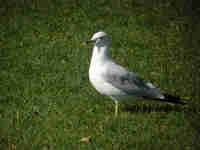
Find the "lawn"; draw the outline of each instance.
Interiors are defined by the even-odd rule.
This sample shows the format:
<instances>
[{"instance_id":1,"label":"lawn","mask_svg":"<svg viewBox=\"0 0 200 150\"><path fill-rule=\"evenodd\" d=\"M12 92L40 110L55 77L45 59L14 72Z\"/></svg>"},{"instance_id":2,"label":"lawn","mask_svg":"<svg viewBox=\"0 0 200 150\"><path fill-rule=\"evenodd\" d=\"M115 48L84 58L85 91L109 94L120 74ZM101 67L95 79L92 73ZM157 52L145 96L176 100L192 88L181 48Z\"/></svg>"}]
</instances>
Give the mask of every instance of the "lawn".
<instances>
[{"instance_id":1,"label":"lawn","mask_svg":"<svg viewBox=\"0 0 200 150\"><path fill-rule=\"evenodd\" d=\"M86 1L76 0L32 0L28 1L22 0L12 0L4 2L0 1L0 150L71 150L75 149L86 150L147 150L154 149L173 150L196 150L200 148L200 93L200 64L199 37L200 31L199 12L192 0L187 2L179 0L175 2L171 0L162 2L157 0L143 1L137 0L111 1L101 0L97 1L91 0ZM114 119L114 102L107 97L100 95L90 84L88 78L88 70L93 46L86 46L82 43L90 38L97 31L105 31L111 37L111 55L116 62L137 73L145 79L151 81L167 93L180 96L188 102L188 106L177 106L155 102L144 102L127 105L121 104L118 117ZM87 139L82 142L82 138Z\"/></svg>"}]
</instances>

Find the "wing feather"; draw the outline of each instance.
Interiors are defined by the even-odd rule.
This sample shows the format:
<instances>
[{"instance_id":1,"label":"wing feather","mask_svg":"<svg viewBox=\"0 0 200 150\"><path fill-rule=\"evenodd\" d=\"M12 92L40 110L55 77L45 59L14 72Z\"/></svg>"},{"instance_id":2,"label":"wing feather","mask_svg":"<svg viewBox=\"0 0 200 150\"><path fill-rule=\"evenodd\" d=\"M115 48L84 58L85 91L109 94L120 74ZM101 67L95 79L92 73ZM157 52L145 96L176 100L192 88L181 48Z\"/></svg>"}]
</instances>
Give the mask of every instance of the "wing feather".
<instances>
[{"instance_id":1,"label":"wing feather","mask_svg":"<svg viewBox=\"0 0 200 150\"><path fill-rule=\"evenodd\" d=\"M117 88L130 95L132 95L140 97L148 96L159 97L161 96L160 90L159 89L154 87L151 83L147 83L135 73L134 72L130 72L126 69L117 64L113 64L112 67L109 64L109 69L106 70L104 76L105 80L111 84L113 86Z\"/></svg>"}]
</instances>

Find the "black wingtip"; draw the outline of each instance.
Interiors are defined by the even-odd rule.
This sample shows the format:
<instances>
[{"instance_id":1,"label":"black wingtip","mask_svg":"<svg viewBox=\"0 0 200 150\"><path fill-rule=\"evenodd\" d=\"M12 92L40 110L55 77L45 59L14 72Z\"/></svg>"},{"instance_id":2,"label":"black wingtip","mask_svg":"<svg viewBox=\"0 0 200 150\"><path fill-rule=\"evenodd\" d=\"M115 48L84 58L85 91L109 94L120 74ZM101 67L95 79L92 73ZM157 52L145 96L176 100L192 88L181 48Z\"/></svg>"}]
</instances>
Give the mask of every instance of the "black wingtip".
<instances>
[{"instance_id":1,"label":"black wingtip","mask_svg":"<svg viewBox=\"0 0 200 150\"><path fill-rule=\"evenodd\" d=\"M150 98L149 99L162 102L167 102L171 103L184 105L187 104L186 102L181 99L181 98L177 96L173 96L168 94L163 94L165 98L164 99L156 98ZM144 98L148 98L149 97L142 97Z\"/></svg>"},{"instance_id":2,"label":"black wingtip","mask_svg":"<svg viewBox=\"0 0 200 150\"><path fill-rule=\"evenodd\" d=\"M166 94L163 94L165 98L160 100L165 101L170 103L181 104L183 105L188 104L186 102L181 99L181 98L177 96L173 96L165 93Z\"/></svg>"}]
</instances>

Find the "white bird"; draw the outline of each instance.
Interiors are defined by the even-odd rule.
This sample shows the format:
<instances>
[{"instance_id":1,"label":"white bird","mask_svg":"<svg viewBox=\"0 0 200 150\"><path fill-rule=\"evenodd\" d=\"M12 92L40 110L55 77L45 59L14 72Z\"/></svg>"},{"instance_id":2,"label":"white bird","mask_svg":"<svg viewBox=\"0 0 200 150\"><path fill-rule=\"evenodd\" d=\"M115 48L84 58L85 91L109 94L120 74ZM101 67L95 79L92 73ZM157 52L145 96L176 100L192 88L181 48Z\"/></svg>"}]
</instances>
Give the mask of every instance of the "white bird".
<instances>
[{"instance_id":1,"label":"white bird","mask_svg":"<svg viewBox=\"0 0 200 150\"><path fill-rule=\"evenodd\" d=\"M98 92L102 94L110 97L114 100L115 104L115 116L117 116L118 112L118 102L124 102L122 101L133 102L138 98L144 99L159 100L159 101L175 103L181 104L185 104L185 102L180 102L180 98L161 93L160 89L155 87L154 85L149 82L146 83L143 79L140 78L137 74L133 72L129 72L128 70L121 66L115 63L109 54L109 39L108 35L104 32L97 32L92 36L91 40L87 41L86 43L94 42L93 52L90 64L89 73L89 79L91 83Z\"/></svg>"}]
</instances>

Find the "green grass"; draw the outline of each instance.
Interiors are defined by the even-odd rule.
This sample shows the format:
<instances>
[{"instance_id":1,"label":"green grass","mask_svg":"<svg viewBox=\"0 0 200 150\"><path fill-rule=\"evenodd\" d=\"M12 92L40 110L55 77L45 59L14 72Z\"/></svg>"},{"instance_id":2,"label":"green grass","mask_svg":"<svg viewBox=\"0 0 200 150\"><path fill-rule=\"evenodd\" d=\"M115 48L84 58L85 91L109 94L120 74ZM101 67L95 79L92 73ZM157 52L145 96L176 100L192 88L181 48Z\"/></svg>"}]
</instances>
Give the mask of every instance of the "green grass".
<instances>
[{"instance_id":1,"label":"green grass","mask_svg":"<svg viewBox=\"0 0 200 150\"><path fill-rule=\"evenodd\" d=\"M21 150L30 149L53 150L80 149L102 150L167 149L180 149L191 150L200 148L199 99L200 70L199 31L199 22L195 22L195 16L187 5L183 2L177 1L160 2L153 0L147 2L139 1L110 1L102 0L98 1L64 0L56 1L50 0L42 1L36 0L27 2L22 0L17 2L11 0L0 6L0 101L0 150ZM141 75L145 79L151 81L165 91L171 94L182 96L189 104L187 108L152 102L144 102L129 106L120 105L119 117L114 118L114 104L110 99L97 93L90 84L88 78L88 71L92 50L92 46L86 47L81 43L91 38L92 34L101 30L107 32L111 38L111 54L118 63ZM91 143L80 142L81 138L91 136Z\"/></svg>"}]
</instances>

